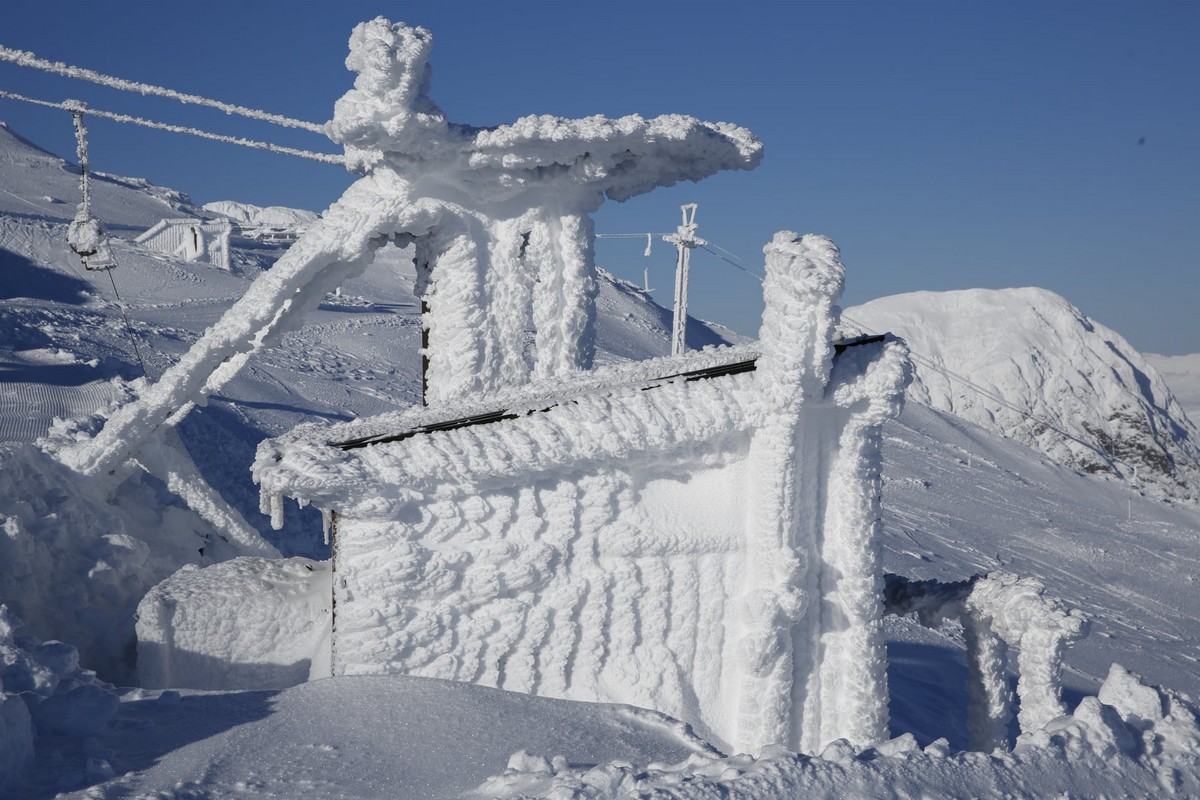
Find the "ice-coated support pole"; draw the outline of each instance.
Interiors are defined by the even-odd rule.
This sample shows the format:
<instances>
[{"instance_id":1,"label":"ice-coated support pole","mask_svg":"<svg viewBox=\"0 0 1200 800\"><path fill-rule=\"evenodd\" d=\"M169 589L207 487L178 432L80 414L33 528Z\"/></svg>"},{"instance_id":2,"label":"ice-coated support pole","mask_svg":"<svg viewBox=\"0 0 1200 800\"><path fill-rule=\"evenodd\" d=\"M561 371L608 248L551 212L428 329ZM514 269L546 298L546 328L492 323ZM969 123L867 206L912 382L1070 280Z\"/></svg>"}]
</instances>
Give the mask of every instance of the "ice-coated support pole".
<instances>
[{"instance_id":1,"label":"ice-coated support pole","mask_svg":"<svg viewBox=\"0 0 1200 800\"><path fill-rule=\"evenodd\" d=\"M664 235L663 240L676 246L677 250L671 356L677 356L686 351L686 333L690 255L692 248L706 246L707 242L695 235L697 228L695 221L697 203L681 205L682 221L675 234Z\"/></svg>"},{"instance_id":2,"label":"ice-coated support pole","mask_svg":"<svg viewBox=\"0 0 1200 800\"><path fill-rule=\"evenodd\" d=\"M1005 700L999 684L1006 681L1006 665L995 637L1018 649L1018 719L1022 733L1035 732L1067 711L1061 697L1061 671L1063 655L1067 646L1085 635L1089 623L1083 614L1046 595L1044 586L1038 581L999 570L977 581L965 603L970 627L976 632L975 641L976 653L970 658L979 668L978 676L972 676L979 686L980 700L986 701L990 720L985 729L982 708L972 712L974 723L972 738L978 736L982 747L996 744L1011 715L1011 707Z\"/></svg>"},{"instance_id":3,"label":"ice-coated support pole","mask_svg":"<svg viewBox=\"0 0 1200 800\"><path fill-rule=\"evenodd\" d=\"M733 748L740 752L759 752L771 743L798 747L793 676L812 672L817 632L808 607L817 587L811 585L816 567L816 459L806 445L800 412L805 403L821 398L830 374L837 300L843 288L843 270L836 247L827 238L779 232L766 247L765 308L760 336L761 352L757 368L760 395L766 409L765 420L750 442L752 480L740 625L736 648L740 683ZM796 639L805 643L797 654ZM797 668L797 656L806 660Z\"/></svg>"}]
</instances>

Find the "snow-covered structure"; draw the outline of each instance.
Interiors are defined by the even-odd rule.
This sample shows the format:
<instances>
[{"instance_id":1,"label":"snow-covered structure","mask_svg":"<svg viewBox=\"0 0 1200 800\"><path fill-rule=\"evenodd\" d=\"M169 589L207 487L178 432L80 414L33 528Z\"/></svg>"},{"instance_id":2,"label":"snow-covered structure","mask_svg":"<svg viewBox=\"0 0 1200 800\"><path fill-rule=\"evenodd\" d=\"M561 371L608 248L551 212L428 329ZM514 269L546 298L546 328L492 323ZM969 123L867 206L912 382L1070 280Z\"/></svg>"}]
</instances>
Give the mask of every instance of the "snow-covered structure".
<instances>
[{"instance_id":1,"label":"snow-covered structure","mask_svg":"<svg viewBox=\"0 0 1200 800\"><path fill-rule=\"evenodd\" d=\"M834 339L844 270L829 240L783 232L767 248L766 308L759 346L713 350L546 379L481 400L475 398L333 426L307 425L261 445L254 472L277 522L284 494L336 514L332 669L335 675L390 672L440 677L571 699L630 703L676 715L727 747L754 752L774 742L811 752L840 737L866 743L887 737L887 694L878 534L878 452L881 423L898 412L909 369L902 343L885 337L839 345Z\"/></svg>"},{"instance_id":2,"label":"snow-covered structure","mask_svg":"<svg viewBox=\"0 0 1200 800\"><path fill-rule=\"evenodd\" d=\"M811 753L840 738L867 745L887 738L888 695L878 543L880 426L898 413L909 374L905 345L888 335L840 341L838 300L845 280L837 249L824 237L781 232L766 247L765 315L758 344L592 370L595 272L590 214L604 202L758 163L762 145L744 128L680 116L565 119L533 115L489 130L451 124L429 97L428 31L378 19L355 28L347 65L360 74L327 127L352 167L365 173L157 384L111 415L99 434L58 450L60 460L88 476L114 473L133 457L202 513L243 533L248 526L200 481L170 429L335 288L370 264L374 249L388 241L413 245L425 328L425 408L334 426L306 425L260 446L254 472L273 522L281 522L285 495L322 509L334 530L329 668L333 674L398 673L433 676L570 699L619 701L674 714L726 748L757 753L773 743ZM177 651L219 645L221 629L178 605L206 600L184 580L150 595L139 613L163 677L204 658L176 659ZM219 657L290 668L304 660L238 642ZM248 567L241 585L253 588L267 571ZM250 553L252 534L230 536Z\"/></svg>"},{"instance_id":3,"label":"snow-covered structure","mask_svg":"<svg viewBox=\"0 0 1200 800\"><path fill-rule=\"evenodd\" d=\"M328 135L345 146L347 165L365 173L142 398L117 412L95 438L59 455L65 463L86 474L110 473L164 426L175 424L178 411L218 391L255 353L295 327L326 295L370 264L376 248L390 240L415 245L427 336L427 400L437 402L567 374L591 365L595 275L591 215L607 198L621 200L684 180L698 181L724 169L752 169L761 160L762 144L745 128L681 115L567 118L533 115L486 130L450 122L429 96L431 35L425 30L379 18L355 27L346 64L358 74L354 88L337 102Z\"/></svg>"},{"instance_id":4,"label":"snow-covered structure","mask_svg":"<svg viewBox=\"0 0 1200 800\"><path fill-rule=\"evenodd\" d=\"M189 262L197 261L207 263L225 270L230 269L230 256L229 243L233 225L225 220L204 220L196 218L162 219L135 239L136 243L148 249L158 251Z\"/></svg>"}]
</instances>

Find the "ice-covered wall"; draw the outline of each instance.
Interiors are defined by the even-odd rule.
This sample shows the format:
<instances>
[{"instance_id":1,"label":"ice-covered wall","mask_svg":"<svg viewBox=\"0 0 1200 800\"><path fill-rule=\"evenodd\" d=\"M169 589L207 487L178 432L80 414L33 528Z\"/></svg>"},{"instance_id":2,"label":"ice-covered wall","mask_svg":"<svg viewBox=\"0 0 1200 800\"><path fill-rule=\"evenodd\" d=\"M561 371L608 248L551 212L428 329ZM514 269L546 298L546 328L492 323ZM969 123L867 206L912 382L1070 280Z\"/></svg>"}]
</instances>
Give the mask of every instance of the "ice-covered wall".
<instances>
[{"instance_id":1,"label":"ice-covered wall","mask_svg":"<svg viewBox=\"0 0 1200 800\"><path fill-rule=\"evenodd\" d=\"M441 677L572 699L626 702L677 715L728 748L757 751L775 742L812 751L839 737L869 742L886 734L886 692L877 553L879 426L897 410L907 374L904 346L893 340L848 349L835 361L833 337L843 273L836 248L825 238L782 233L768 247L764 334L754 370L693 380L662 377L748 362L745 349L718 350L582 373L577 379L535 383L489 407L456 413L497 412L500 420L387 441L391 435L440 425L437 409L331 426L309 426L261 445L254 472L266 495L288 495L336 512L333 659L334 674L393 672ZM328 443L367 438L364 446L343 450Z\"/></svg>"},{"instance_id":2,"label":"ice-covered wall","mask_svg":"<svg viewBox=\"0 0 1200 800\"><path fill-rule=\"evenodd\" d=\"M201 261L226 270L230 269L230 257L229 244L232 227L229 222L184 218L180 219L164 219L137 237L134 241L146 248L170 255L185 261Z\"/></svg>"},{"instance_id":3,"label":"ice-covered wall","mask_svg":"<svg viewBox=\"0 0 1200 800\"><path fill-rule=\"evenodd\" d=\"M136 626L137 640L137 672L139 685L151 688L238 689L270 689L287 687L329 674L330 564L304 558L276 559L242 557L201 569L189 564L151 589L138 605Z\"/></svg>"}]
</instances>

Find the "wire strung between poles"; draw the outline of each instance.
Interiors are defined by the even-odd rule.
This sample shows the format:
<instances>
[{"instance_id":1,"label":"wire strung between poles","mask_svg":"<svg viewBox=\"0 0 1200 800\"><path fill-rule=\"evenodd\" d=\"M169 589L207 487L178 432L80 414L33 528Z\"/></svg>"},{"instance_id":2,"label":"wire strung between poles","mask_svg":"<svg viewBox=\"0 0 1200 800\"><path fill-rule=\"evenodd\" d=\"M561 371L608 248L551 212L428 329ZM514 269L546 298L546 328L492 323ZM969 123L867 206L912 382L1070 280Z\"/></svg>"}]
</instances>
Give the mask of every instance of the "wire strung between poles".
<instances>
[{"instance_id":1,"label":"wire strung between poles","mask_svg":"<svg viewBox=\"0 0 1200 800\"><path fill-rule=\"evenodd\" d=\"M345 159L341 155L304 150L245 138L222 135L199 129L159 122L139 117L106 111L84 105L78 101L52 102L29 97L0 89L0 97L71 112L84 111L91 115L119 122L138 125L154 129L183 134L187 134L207 139L271 152L299 157L330 164L345 165Z\"/></svg>"},{"instance_id":2,"label":"wire strung between poles","mask_svg":"<svg viewBox=\"0 0 1200 800\"><path fill-rule=\"evenodd\" d=\"M107 75L88 69L42 59L32 52L13 49L0 45L0 60L70 78L84 80L109 87L146 95L153 95L174 99L186 104L200 105L217 109L229 114L234 114L286 127L296 128L324 135L324 127L319 124L275 114L261 110L215 100L197 95L184 93L164 87L124 79Z\"/></svg>"},{"instance_id":3,"label":"wire strung between poles","mask_svg":"<svg viewBox=\"0 0 1200 800\"><path fill-rule=\"evenodd\" d=\"M125 305L119 295L113 276L113 269L107 270L117 303L122 315L126 332L134 351L135 355L144 377L149 378L149 375L143 360L140 354L140 350L133 334L131 325L127 314Z\"/></svg>"}]
</instances>

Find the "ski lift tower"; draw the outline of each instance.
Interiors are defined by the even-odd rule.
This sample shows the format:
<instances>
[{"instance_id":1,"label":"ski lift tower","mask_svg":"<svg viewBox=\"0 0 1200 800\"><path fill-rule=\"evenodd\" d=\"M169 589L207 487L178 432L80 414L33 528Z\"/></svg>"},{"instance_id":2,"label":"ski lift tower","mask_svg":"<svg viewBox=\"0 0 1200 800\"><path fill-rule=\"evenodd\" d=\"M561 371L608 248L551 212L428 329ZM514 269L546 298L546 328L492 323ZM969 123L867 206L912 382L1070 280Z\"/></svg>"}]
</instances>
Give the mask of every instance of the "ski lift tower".
<instances>
[{"instance_id":1,"label":"ski lift tower","mask_svg":"<svg viewBox=\"0 0 1200 800\"><path fill-rule=\"evenodd\" d=\"M695 247L705 247L709 243L695 235L697 227L695 220L697 203L681 205L682 223L677 229L676 233L662 236L664 241L675 246L677 250L677 257L671 356L677 356L686 351L686 333L688 278L691 250Z\"/></svg>"}]
</instances>

